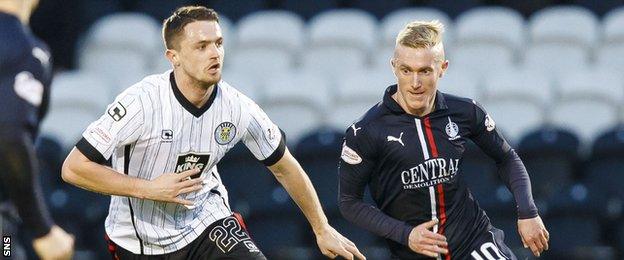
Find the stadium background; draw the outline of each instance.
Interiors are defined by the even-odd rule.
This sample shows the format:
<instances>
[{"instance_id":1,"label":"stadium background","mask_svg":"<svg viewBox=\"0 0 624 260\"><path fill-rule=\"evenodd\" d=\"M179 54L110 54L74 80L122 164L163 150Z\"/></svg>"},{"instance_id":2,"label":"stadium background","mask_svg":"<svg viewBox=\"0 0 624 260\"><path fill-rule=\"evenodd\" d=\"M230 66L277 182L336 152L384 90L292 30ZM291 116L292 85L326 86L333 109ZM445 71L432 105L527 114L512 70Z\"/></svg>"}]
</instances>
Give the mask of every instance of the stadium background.
<instances>
[{"instance_id":1,"label":"stadium background","mask_svg":"<svg viewBox=\"0 0 624 260\"><path fill-rule=\"evenodd\" d=\"M331 224L356 243L370 259L387 259L387 253L382 240L346 222L337 211L337 165L343 132L350 123L381 98L384 88L393 82L389 63L394 37L406 22L417 19L438 19L446 25L445 45L450 63L449 71L440 84L440 90L474 98L483 103L507 138L519 152L531 175L535 199L551 236L551 248L542 259L622 259L624 255L623 195L624 171L624 129L620 125L624 117L624 9L621 1L577 1L449 0L430 1L320 0L175 1L169 0L134 1L130 0L42 0L31 22L32 30L52 47L56 70L50 112L44 121L38 146L45 197L56 221L77 237L77 259L109 259L103 238L103 222L108 210L108 197L81 190L62 182L59 171L62 161L88 123L99 117L117 93L148 74L159 73L169 68L160 36L160 22L177 7L188 4L200 4L217 9L225 35L224 78L260 104L288 136L288 145L312 179ZM320 259L313 236L303 216L268 171L240 144L219 165L233 208L243 214L253 237L270 259ZM528 250L522 248L517 232L513 198L496 176L494 163L472 145L465 155L463 177L494 224L505 231L508 244L521 259L532 259Z\"/></svg>"}]
</instances>

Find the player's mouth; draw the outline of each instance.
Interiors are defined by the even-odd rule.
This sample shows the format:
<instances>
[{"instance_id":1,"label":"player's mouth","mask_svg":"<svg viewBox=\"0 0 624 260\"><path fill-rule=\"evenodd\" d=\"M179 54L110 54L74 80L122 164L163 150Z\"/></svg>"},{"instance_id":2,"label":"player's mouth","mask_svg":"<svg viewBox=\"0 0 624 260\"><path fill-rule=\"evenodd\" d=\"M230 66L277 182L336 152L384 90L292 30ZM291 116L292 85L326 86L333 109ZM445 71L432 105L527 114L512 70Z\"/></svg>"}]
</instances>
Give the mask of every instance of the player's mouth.
<instances>
[{"instance_id":1,"label":"player's mouth","mask_svg":"<svg viewBox=\"0 0 624 260\"><path fill-rule=\"evenodd\" d=\"M208 67L208 72L213 73L215 73L219 71L221 67L221 64L220 63L216 63Z\"/></svg>"}]
</instances>

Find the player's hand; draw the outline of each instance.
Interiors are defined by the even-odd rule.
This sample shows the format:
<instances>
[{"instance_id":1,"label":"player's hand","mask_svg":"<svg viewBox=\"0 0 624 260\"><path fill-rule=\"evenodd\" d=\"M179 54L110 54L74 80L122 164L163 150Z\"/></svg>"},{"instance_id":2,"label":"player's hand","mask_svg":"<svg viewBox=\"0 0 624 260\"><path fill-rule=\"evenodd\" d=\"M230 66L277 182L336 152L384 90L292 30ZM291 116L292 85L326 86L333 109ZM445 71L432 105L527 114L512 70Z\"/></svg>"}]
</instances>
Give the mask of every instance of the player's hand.
<instances>
[{"instance_id":1,"label":"player's hand","mask_svg":"<svg viewBox=\"0 0 624 260\"><path fill-rule=\"evenodd\" d=\"M530 248L534 255L538 257L544 250L548 250L549 234L544 225L541 218L539 216L529 219L518 219L518 231L521 237L523 244L525 248Z\"/></svg>"},{"instance_id":2,"label":"player's hand","mask_svg":"<svg viewBox=\"0 0 624 260\"><path fill-rule=\"evenodd\" d=\"M340 256L346 259L361 259L365 260L367 258L363 255L362 255L354 243L340 234L335 229L328 225L318 231L315 231L316 235L317 243L322 253L326 256L332 259L337 258L335 257Z\"/></svg>"},{"instance_id":3,"label":"player's hand","mask_svg":"<svg viewBox=\"0 0 624 260\"><path fill-rule=\"evenodd\" d=\"M145 198L152 200L177 203L189 206L194 206L192 201L179 198L180 195L200 190L203 186L203 177L191 179L190 176L197 174L201 171L197 167L180 173L166 173L148 182L145 192Z\"/></svg>"},{"instance_id":4,"label":"player's hand","mask_svg":"<svg viewBox=\"0 0 624 260\"><path fill-rule=\"evenodd\" d=\"M438 257L440 253L444 254L448 253L446 237L440 234L430 231L439 221L435 219L430 221L423 223L413 228L409 236L409 246L411 250L417 253L425 255L432 257Z\"/></svg>"},{"instance_id":5,"label":"player's hand","mask_svg":"<svg viewBox=\"0 0 624 260\"><path fill-rule=\"evenodd\" d=\"M43 260L62 260L71 259L73 255L74 251L74 237L66 232L62 229L56 225L51 228L49 233L42 237L33 240L33 247L37 255Z\"/></svg>"}]
</instances>

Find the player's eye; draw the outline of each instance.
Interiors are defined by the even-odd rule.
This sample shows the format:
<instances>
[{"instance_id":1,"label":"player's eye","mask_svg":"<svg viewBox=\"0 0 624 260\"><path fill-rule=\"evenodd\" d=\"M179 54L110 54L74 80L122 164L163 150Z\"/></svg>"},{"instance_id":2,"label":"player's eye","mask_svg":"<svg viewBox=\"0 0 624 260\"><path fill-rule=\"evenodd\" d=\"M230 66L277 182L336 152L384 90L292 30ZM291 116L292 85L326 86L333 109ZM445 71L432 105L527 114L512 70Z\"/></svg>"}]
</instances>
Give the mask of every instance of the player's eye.
<instances>
[{"instance_id":1,"label":"player's eye","mask_svg":"<svg viewBox=\"0 0 624 260\"><path fill-rule=\"evenodd\" d=\"M409 70L404 68L405 69L400 70L404 73L402 74L409 74L410 71Z\"/></svg>"},{"instance_id":2,"label":"player's eye","mask_svg":"<svg viewBox=\"0 0 624 260\"><path fill-rule=\"evenodd\" d=\"M217 47L221 47L223 45L223 41L218 41L215 43Z\"/></svg>"},{"instance_id":3,"label":"player's eye","mask_svg":"<svg viewBox=\"0 0 624 260\"><path fill-rule=\"evenodd\" d=\"M199 51L200 50L204 50L206 46L205 44L202 44L198 46Z\"/></svg>"}]
</instances>

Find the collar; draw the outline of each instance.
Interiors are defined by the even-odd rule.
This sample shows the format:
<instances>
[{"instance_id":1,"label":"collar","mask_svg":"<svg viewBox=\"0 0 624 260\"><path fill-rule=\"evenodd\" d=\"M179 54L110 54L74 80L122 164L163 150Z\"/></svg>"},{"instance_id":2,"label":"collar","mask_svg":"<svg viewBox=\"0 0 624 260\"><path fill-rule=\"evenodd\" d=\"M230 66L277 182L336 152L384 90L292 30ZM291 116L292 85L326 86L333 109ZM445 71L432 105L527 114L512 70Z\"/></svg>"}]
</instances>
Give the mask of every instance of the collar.
<instances>
[{"instance_id":1,"label":"collar","mask_svg":"<svg viewBox=\"0 0 624 260\"><path fill-rule=\"evenodd\" d=\"M208 110L214 101L217 95L217 92L219 88L218 83L215 86L207 102L203 106L199 108L194 105L188 100L184 96L179 89L175 81L174 74L172 71L170 74L170 84L172 88L175 97L180 104L183 108L194 116L198 117L202 116L204 112Z\"/></svg>"},{"instance_id":2,"label":"collar","mask_svg":"<svg viewBox=\"0 0 624 260\"><path fill-rule=\"evenodd\" d=\"M397 85L395 84L388 87L385 91L383 99L383 102L388 109L394 113L403 114L407 114L404 109L400 107L400 106L391 96L397 92ZM434 110L430 113L440 110L444 110L448 108L443 94L438 90L436 90L434 105Z\"/></svg>"}]
</instances>

